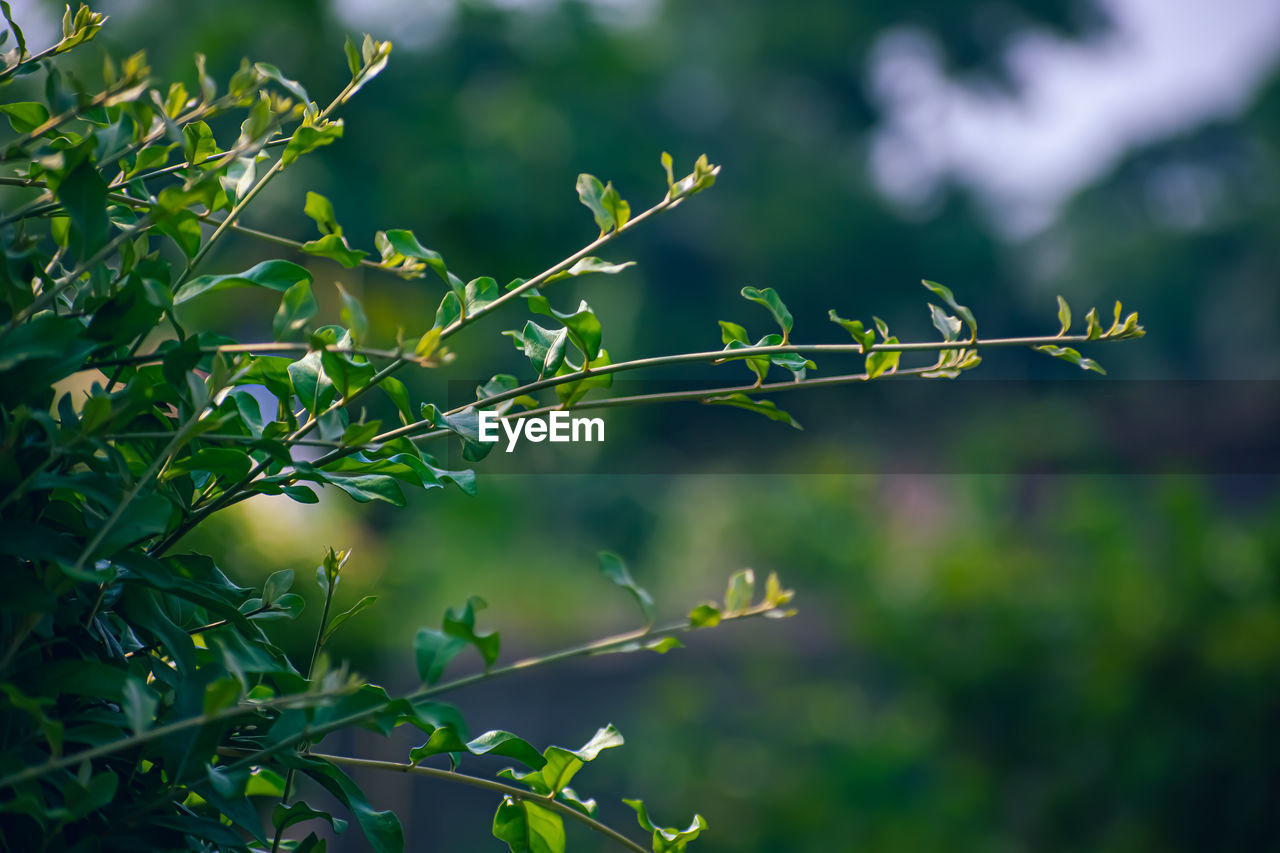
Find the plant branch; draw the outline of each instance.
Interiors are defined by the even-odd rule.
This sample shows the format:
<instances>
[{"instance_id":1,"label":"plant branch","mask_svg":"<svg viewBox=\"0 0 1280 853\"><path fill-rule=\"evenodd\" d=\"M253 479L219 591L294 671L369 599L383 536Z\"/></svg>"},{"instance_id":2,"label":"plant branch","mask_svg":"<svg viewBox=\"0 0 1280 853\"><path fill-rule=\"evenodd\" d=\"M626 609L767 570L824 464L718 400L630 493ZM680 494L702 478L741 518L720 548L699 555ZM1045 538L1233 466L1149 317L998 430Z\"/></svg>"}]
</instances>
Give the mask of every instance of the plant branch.
<instances>
[{"instance_id":1,"label":"plant branch","mask_svg":"<svg viewBox=\"0 0 1280 853\"><path fill-rule=\"evenodd\" d=\"M533 803L583 823L621 846L636 853L648 853L647 849L616 830L588 815L550 796L543 796L524 789L491 780L427 766L319 753L312 753L312 757L338 765L395 772L429 777L500 793L513 799ZM220 754L225 754L234 757L237 750L219 750Z\"/></svg>"},{"instance_id":2,"label":"plant branch","mask_svg":"<svg viewBox=\"0 0 1280 853\"><path fill-rule=\"evenodd\" d=\"M266 701L236 704L213 713L184 718L165 725L159 726L82 751L49 759L43 763L30 766L0 778L0 789L11 787L60 769L73 766L119 752L131 749L178 732L234 718L241 715L260 711L287 707L304 702L347 695L355 688L346 687L340 690L311 693L291 694Z\"/></svg>"}]
</instances>

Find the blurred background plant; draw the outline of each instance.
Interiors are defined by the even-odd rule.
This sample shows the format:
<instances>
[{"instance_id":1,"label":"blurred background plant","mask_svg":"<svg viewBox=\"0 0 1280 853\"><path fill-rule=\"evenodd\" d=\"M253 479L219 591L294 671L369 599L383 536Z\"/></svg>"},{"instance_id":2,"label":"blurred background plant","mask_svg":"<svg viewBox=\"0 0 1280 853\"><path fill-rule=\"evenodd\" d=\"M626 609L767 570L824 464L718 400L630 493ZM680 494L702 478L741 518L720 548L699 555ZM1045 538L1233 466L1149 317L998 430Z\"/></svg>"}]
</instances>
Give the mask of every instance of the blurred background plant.
<instances>
[{"instance_id":1,"label":"blurred background plant","mask_svg":"<svg viewBox=\"0 0 1280 853\"><path fill-rule=\"evenodd\" d=\"M628 238L627 255L641 263L591 295L618 349L643 335L646 348L706 334L704 317L729 315L742 283L780 286L796 318L822 319L832 299L928 326L916 308L920 274L951 284L992 328L1040 328L1057 292L1089 305L1120 295L1141 308L1151 336L1106 354L1112 376L1257 380L1252 393L1270 395L1279 365L1280 11L1268 0L1035 2L790 3L593 0L581 2L333 2L177 4L108 3L116 49L144 48L159 76L182 77L195 51L224 79L244 55L266 58L319 91L342 85L332 48L350 28L397 40L397 62L350 109L341 151L321 150L280 178L256 215L293 222L306 188L333 199L354 245L388 223L406 222L463 271L519 273L526 261L576 247L584 225L567 189L578 170L607 174L622 191L649 184L654 150L671 150L681 163L707 149L725 166L714 198ZM349 584L380 589L381 619L352 625L332 650L375 676L403 670L407 626L474 591L486 596L509 644L534 651L625 620L579 583L596 548L626 552L638 579L666 601L710 595L737 564L782 570L803 595L805 618L758 636L742 630L682 651L678 670L632 656L594 660L544 681L476 688L461 705L480 731L519 701L533 741L586 739L607 703L633 743L662 743L627 765L600 764L600 790L662 792L650 802L659 814L684 813L693 798L714 829L700 841L710 850L1069 850L1267 849L1277 844L1280 601L1274 453L1254 467L1139 475L897 474L850 434L772 465L773 473L488 477L479 494L415 504L413 517L326 500L305 522L288 503L258 499L203 544L228 565L310 566L317 538L354 544ZM366 777L373 797L406 815L406 828L424 848L480 849L490 805L485 797ZM357 270L342 283L365 298L373 326L435 312L434 297L409 283L368 289ZM1014 457L1042 439L1014 413L960 412L975 433L1000 431ZM1011 380L1060 376L1066 365L1009 352L983 366ZM253 243L228 241L210 262L240 270L258 258ZM509 365L510 348L495 343L468 379ZM221 302L204 321L234 330L245 311ZM638 418L630 436L659 436L667 413ZM61 7L17 3L17 14L55 22ZM525 619L553 604L561 619Z\"/></svg>"}]
</instances>

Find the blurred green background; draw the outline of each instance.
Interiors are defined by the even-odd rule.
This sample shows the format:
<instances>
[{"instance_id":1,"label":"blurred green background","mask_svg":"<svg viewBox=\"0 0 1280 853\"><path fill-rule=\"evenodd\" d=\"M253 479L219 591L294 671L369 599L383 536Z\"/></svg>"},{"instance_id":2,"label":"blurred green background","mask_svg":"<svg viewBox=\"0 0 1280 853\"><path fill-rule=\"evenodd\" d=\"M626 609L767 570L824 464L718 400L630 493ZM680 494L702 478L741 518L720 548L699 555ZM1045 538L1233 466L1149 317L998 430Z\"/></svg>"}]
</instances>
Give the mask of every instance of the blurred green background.
<instances>
[{"instance_id":1,"label":"blurred green background","mask_svg":"<svg viewBox=\"0 0 1280 853\"><path fill-rule=\"evenodd\" d=\"M1256 379L1251 393L1273 395L1280 359L1280 7L1269 0L974 1L540 0L362 0L190 3L103 2L112 20L100 39L118 54L145 48L159 76L191 80L195 51L223 81L243 56L273 62L323 101L344 83L343 34L366 31L397 44L388 70L345 110L346 138L282 174L248 222L308 240L302 195L311 188L332 198L352 243L368 249L375 229L409 226L464 276L528 277L595 236L572 188L582 170L612 181L638 210L662 196L661 150L685 164L704 151L725 168L717 187L610 247L606 257L641 263L617 278L566 283L556 302L589 293L615 358L719 346L716 319L766 320L736 295L741 285L777 286L797 318L797 340L839 341L825 314L887 317L904 339L930 335L920 277L949 284L992 334L1053 333L1056 293L1083 311L1118 299L1141 311L1148 337L1097 353L1114 380ZM785 426L758 422L761 469L652 475L482 475L477 498L433 491L392 512L327 495L318 508L259 498L219 521L200 541L249 582L288 566L307 578L326 545L355 548L341 596L379 595L377 608L353 620L333 647L360 671L394 688L412 685L412 635L471 593L490 602L481 624L502 630L506 659L632 627L630 603L595 573L595 550L617 550L670 617L719 594L733 569L776 570L797 593L798 618L708 631L669 656L610 656L478 686L454 697L475 731L512 727L533 742L575 745L612 720L629 740L579 777L610 823L631 825L618 796L644 796L658 820L684 825L697 809L712 825L699 850L1141 851L1280 848L1280 519L1274 467L1108 475L1060 473L895 473L855 434L821 437L779 464L769 443ZM488 831L491 797L422 780L364 776L375 804L400 811L411 849L498 850ZM334 277L363 296L381 341L427 328L441 292L432 282L374 278L313 260L318 285ZM417 394L520 366L501 330L524 322L516 307L463 342L447 377L415 377ZM1012 397L1006 410L938 413L951 431L987 436L1014 460L1044 439L1029 414L1040 402ZM275 307L266 303L209 300L207 324L259 340ZM1018 381L1065 377L1069 366L1012 351L989 356L979 374ZM229 239L209 266L230 272L269 256L262 244ZM632 441L660 440L665 411L613 416ZM407 742L350 736L334 749L400 760ZM57 8L18 2L19 20L56 21ZM304 650L315 607L285 643ZM601 842L571 827L573 850L599 849ZM829 392L856 407L858 388ZM363 849L350 832L338 849Z\"/></svg>"}]
</instances>

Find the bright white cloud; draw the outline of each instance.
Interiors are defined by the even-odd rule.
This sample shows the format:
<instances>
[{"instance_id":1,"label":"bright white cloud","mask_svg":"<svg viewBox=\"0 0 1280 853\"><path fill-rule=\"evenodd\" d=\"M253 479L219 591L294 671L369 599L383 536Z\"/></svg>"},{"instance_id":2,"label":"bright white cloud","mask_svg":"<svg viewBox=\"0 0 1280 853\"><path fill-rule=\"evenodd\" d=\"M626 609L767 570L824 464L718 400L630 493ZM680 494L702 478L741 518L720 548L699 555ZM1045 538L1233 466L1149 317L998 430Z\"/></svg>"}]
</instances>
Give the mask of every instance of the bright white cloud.
<instances>
[{"instance_id":1,"label":"bright white cloud","mask_svg":"<svg viewBox=\"0 0 1280 853\"><path fill-rule=\"evenodd\" d=\"M1037 30L1017 38L1006 56L1018 89L1015 94L945 77L937 44L917 31L896 30L883 36L870 59L870 88L887 115L871 142L872 175L885 195L908 211L927 209L945 179L953 179L977 192L1008 236L1025 236L1051 223L1065 200L1109 170L1126 151L1242 111L1280 58L1280 3L1275 0L1101 0L1115 27L1096 37L1077 42Z\"/></svg>"}]
</instances>

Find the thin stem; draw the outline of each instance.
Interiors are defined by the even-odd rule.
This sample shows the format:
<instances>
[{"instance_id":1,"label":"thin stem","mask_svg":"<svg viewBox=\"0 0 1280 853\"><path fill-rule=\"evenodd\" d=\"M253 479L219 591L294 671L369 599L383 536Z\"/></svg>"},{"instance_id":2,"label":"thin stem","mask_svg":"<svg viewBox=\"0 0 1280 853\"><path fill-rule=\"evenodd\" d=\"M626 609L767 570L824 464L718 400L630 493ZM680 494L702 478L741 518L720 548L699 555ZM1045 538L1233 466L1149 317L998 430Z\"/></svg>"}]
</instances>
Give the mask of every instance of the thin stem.
<instances>
[{"instance_id":1,"label":"thin stem","mask_svg":"<svg viewBox=\"0 0 1280 853\"><path fill-rule=\"evenodd\" d=\"M0 82L13 75L19 69L25 65L34 63L56 53L61 42L51 46L36 54L28 56L24 59L20 59L13 64L0 71Z\"/></svg>"},{"instance_id":2,"label":"thin stem","mask_svg":"<svg viewBox=\"0 0 1280 853\"><path fill-rule=\"evenodd\" d=\"M255 342L249 343L199 347L198 351L203 354L274 353L307 353L319 350L313 345L303 342ZM355 355L398 362L417 364L426 367L435 367L436 363L400 351L358 347L324 347L323 351L345 355ZM155 351L124 357L87 361L81 370L88 370L114 366L161 362L167 353Z\"/></svg>"},{"instance_id":3,"label":"thin stem","mask_svg":"<svg viewBox=\"0 0 1280 853\"><path fill-rule=\"evenodd\" d=\"M235 221L243 211L265 187L270 180L285 168L284 158L282 155L241 199L234 205L209 238L199 249L173 287L173 292L177 292L204 259L221 236L234 225ZM345 101L348 95L363 77L365 68L348 83L337 96L316 118L317 123L324 120Z\"/></svg>"},{"instance_id":4,"label":"thin stem","mask_svg":"<svg viewBox=\"0 0 1280 853\"><path fill-rule=\"evenodd\" d=\"M232 620L226 618L185 631L190 636L195 636L229 624ZM124 654L125 659L154 650L160 643L151 643ZM265 605L243 614L245 619L250 619L255 616L274 609Z\"/></svg>"},{"instance_id":5,"label":"thin stem","mask_svg":"<svg viewBox=\"0 0 1280 853\"><path fill-rule=\"evenodd\" d=\"M43 763L30 766L0 778L0 790L63 768L72 766L136 747L178 732L229 719L245 714L265 710L282 708L305 702L345 695L353 690L349 687L340 690L312 693L291 694L267 701L237 704L213 713L184 718L169 724L153 728L82 751L58 757L52 757Z\"/></svg>"},{"instance_id":6,"label":"thin stem","mask_svg":"<svg viewBox=\"0 0 1280 853\"><path fill-rule=\"evenodd\" d=\"M469 685L569 659L618 651L642 639L658 639L699 630L687 621L655 629L645 628L621 634L483 671L448 682L423 688L402 698L413 703ZM328 733L357 724L379 713L380 705L311 727L306 727L294 738L266 746L250 752L227 769L233 771L259 763L267 758L304 740L318 740ZM722 615L720 624L777 613L776 607L762 603L742 611Z\"/></svg>"},{"instance_id":7,"label":"thin stem","mask_svg":"<svg viewBox=\"0 0 1280 853\"><path fill-rule=\"evenodd\" d=\"M466 325L535 287L613 240L639 223L661 211L673 208L683 201L683 197L675 199L668 197L631 219L623 226L601 236L587 245L470 315L464 315L441 331L441 340L454 334ZM244 488L267 469L266 463L259 463L241 481L218 497L213 503L201 508L176 530L157 545L153 554L162 553L209 515L244 499ZM334 402L322 413L314 415L290 436L289 440L304 437L317 425L322 417L349 405L369 390L377 386L403 366L403 361L390 364L376 372L368 383L348 396Z\"/></svg>"},{"instance_id":8,"label":"thin stem","mask_svg":"<svg viewBox=\"0 0 1280 853\"><path fill-rule=\"evenodd\" d=\"M150 481L187 440L188 433L204 413L205 406L201 406L172 436L172 438L162 451L152 461L131 487L121 498L115 509L81 552L73 566L73 573L82 569L85 563L123 516L128 507L147 485ZM96 603L85 623L91 623L98 609ZM102 588L106 586L104 581Z\"/></svg>"},{"instance_id":9,"label":"thin stem","mask_svg":"<svg viewBox=\"0 0 1280 853\"><path fill-rule=\"evenodd\" d=\"M313 753L312 757L337 765L396 772L430 777L499 793L516 800L532 803L583 823L621 846L636 853L648 853L647 849L611 827L550 796L545 796L499 782L426 766L318 753ZM236 750L219 750L234 757Z\"/></svg>"},{"instance_id":10,"label":"thin stem","mask_svg":"<svg viewBox=\"0 0 1280 853\"><path fill-rule=\"evenodd\" d=\"M161 431L152 432L128 432L107 434L101 437L106 440L155 440L168 438L173 434ZM216 433L202 433L198 439L202 441L221 441L231 443L254 443L272 440L253 436ZM345 446L340 440L306 439L300 439L290 442L291 445L336 448ZM0 498L0 506L3 506L4 500Z\"/></svg>"},{"instance_id":11,"label":"thin stem","mask_svg":"<svg viewBox=\"0 0 1280 853\"><path fill-rule=\"evenodd\" d=\"M48 132L86 112L99 106L128 87L138 85L138 81L131 79L124 79L109 87L89 100L50 118L8 145L6 151L0 153L0 162L10 159L11 154Z\"/></svg>"},{"instance_id":12,"label":"thin stem","mask_svg":"<svg viewBox=\"0 0 1280 853\"><path fill-rule=\"evenodd\" d=\"M53 286L45 291L23 310L16 313L0 333L0 339L7 335L22 322L44 308L55 300L59 294L76 282L82 274L110 256L121 242L150 227L150 216L141 219L131 227L123 229L97 252L87 260L81 263L70 273L55 282Z\"/></svg>"},{"instance_id":13,"label":"thin stem","mask_svg":"<svg viewBox=\"0 0 1280 853\"><path fill-rule=\"evenodd\" d=\"M823 344L746 347L729 351L718 350L644 358L595 367L535 381L450 410L444 415L452 416L473 407L493 405L563 384L579 381L590 377L648 368L697 362L718 362L738 360L748 357L791 353L804 354L858 354L878 352L918 352L965 348L1024 347L1048 344L1090 342L1086 335L981 339L958 346L956 342L914 342L873 345L865 348L858 344ZM866 372L793 381L731 386L719 388L589 400L574 404L573 410L610 407L632 403L652 403L696 399L735 393L771 393L802 388L829 386L869 380ZM449 434L450 430L436 430L433 422L423 419L374 436L368 443L376 444L407 436L435 437ZM877 379L920 375L935 370L935 365L923 368L904 369L880 375ZM336 451L312 462L317 468L353 451ZM562 408L558 406L548 406L539 409L505 415L504 418L517 418ZM1109 340L1098 337L1097 342Z\"/></svg>"},{"instance_id":14,"label":"thin stem","mask_svg":"<svg viewBox=\"0 0 1280 853\"><path fill-rule=\"evenodd\" d=\"M329 617L333 595L336 587L336 577L330 577L327 586L322 614L307 669L307 679L309 683L312 678L315 666L320 654L323 644L323 640ZM296 774L295 768L290 767L285 777L280 801L282 805L287 805L293 781ZM271 853L277 853L282 840L283 830L283 825L276 832L272 842Z\"/></svg>"}]
</instances>

